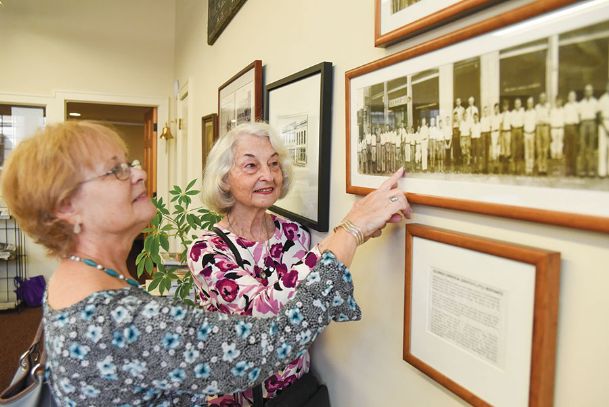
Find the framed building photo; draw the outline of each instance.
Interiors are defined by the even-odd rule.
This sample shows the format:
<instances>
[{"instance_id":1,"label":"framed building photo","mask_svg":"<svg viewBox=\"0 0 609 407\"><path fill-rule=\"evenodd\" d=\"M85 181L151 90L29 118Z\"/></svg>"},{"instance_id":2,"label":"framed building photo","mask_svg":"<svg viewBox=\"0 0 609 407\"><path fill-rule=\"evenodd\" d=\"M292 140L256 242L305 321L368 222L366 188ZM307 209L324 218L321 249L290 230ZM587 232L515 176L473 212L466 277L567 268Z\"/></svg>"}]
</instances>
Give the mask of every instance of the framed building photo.
<instances>
[{"instance_id":1,"label":"framed building photo","mask_svg":"<svg viewBox=\"0 0 609 407\"><path fill-rule=\"evenodd\" d=\"M553 400L560 265L560 253L512 244L416 224L408 224L406 231L406 262L403 359L474 406L528 406L537 407L553 405Z\"/></svg>"},{"instance_id":2,"label":"framed building photo","mask_svg":"<svg viewBox=\"0 0 609 407\"><path fill-rule=\"evenodd\" d=\"M266 90L265 118L278 132L284 143L292 160L293 172L292 186L288 195L277 202L270 210L299 222L307 227L324 232L328 230L329 214L329 193L331 142L332 62L323 62L267 85Z\"/></svg>"},{"instance_id":3,"label":"framed building photo","mask_svg":"<svg viewBox=\"0 0 609 407\"><path fill-rule=\"evenodd\" d=\"M207 34L208 36L207 41L208 45L213 45L216 40L234 17L246 1L247 0L208 0L208 21Z\"/></svg>"},{"instance_id":4,"label":"framed building photo","mask_svg":"<svg viewBox=\"0 0 609 407\"><path fill-rule=\"evenodd\" d=\"M396 42L421 33L499 2L499 0L375 0L375 47L385 47Z\"/></svg>"},{"instance_id":5,"label":"framed building photo","mask_svg":"<svg viewBox=\"0 0 609 407\"><path fill-rule=\"evenodd\" d=\"M232 128L239 124L246 122L252 122L262 119L262 60L255 60L232 77L218 88L218 116L219 138L225 134Z\"/></svg>"},{"instance_id":6,"label":"framed building photo","mask_svg":"<svg viewBox=\"0 0 609 407\"><path fill-rule=\"evenodd\" d=\"M363 195L379 186L386 176L403 165L409 175L399 182L411 202L416 203L605 232L609 230L609 3L600 0L573 4L530 19L522 20L531 14L530 5L520 7L501 16L346 72L347 168L347 192ZM549 0L534 3L549 8L563 3Z\"/></svg>"},{"instance_id":7,"label":"framed building photo","mask_svg":"<svg viewBox=\"0 0 609 407\"><path fill-rule=\"evenodd\" d=\"M202 117L202 170L205 170L206 160L208 155L212 147L218 138L218 115L215 113L213 113Z\"/></svg>"}]
</instances>

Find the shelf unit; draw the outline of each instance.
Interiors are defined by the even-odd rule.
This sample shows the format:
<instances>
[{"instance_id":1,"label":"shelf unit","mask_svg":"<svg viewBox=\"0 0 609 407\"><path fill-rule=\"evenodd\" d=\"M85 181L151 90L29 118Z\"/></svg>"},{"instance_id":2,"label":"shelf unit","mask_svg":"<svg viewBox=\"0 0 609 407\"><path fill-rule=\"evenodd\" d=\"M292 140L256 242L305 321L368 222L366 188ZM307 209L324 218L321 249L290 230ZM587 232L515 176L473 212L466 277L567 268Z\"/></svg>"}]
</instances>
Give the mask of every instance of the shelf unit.
<instances>
[{"instance_id":1,"label":"shelf unit","mask_svg":"<svg viewBox=\"0 0 609 407\"><path fill-rule=\"evenodd\" d=\"M21 230L13 218L7 215L6 208L0 208L0 310L12 309L17 307L21 304L15 293L15 277L26 278L27 270L25 238Z\"/></svg>"}]
</instances>

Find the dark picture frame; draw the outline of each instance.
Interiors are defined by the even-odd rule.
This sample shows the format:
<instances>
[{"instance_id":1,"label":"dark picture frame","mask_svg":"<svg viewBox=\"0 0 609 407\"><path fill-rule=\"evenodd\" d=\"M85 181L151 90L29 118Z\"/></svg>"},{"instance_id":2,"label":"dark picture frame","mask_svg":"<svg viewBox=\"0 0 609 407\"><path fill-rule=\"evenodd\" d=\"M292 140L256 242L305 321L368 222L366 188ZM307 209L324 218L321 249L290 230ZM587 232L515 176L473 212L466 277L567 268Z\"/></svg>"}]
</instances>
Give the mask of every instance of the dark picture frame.
<instances>
[{"instance_id":1,"label":"dark picture frame","mask_svg":"<svg viewBox=\"0 0 609 407\"><path fill-rule=\"evenodd\" d=\"M218 115L215 113L213 113L202 117L202 171L205 171L206 160L209 153L214 144L218 139Z\"/></svg>"},{"instance_id":2,"label":"dark picture frame","mask_svg":"<svg viewBox=\"0 0 609 407\"><path fill-rule=\"evenodd\" d=\"M208 45L213 45L220 35L247 0L208 0L208 15L207 38Z\"/></svg>"},{"instance_id":3,"label":"dark picture frame","mask_svg":"<svg viewBox=\"0 0 609 407\"><path fill-rule=\"evenodd\" d=\"M303 225L321 232L328 232L329 214L331 144L332 96L332 62L322 62L267 85L265 92L265 120L276 129L286 145L293 162L293 176L291 189L287 196L271 207L272 211L297 221Z\"/></svg>"},{"instance_id":4,"label":"dark picture frame","mask_svg":"<svg viewBox=\"0 0 609 407\"><path fill-rule=\"evenodd\" d=\"M580 64L590 64L590 60L577 55L606 47L609 40L606 27L609 10L608 5L560 0L549 0L525 5L438 38L348 71L345 75L347 172L346 185L348 193L364 195L375 189L398 163L393 162L385 168L367 168L371 160L359 155L367 151L366 135L380 133L375 126L389 133L407 128L406 133L414 135L409 146L421 145L421 152L413 150L408 161L402 160L409 176L399 184L412 203L609 233L609 186L607 174L588 169L585 175L580 174L573 147L567 152L568 139L565 134L560 158L552 157L553 124L544 123L545 135L535 123L527 151L527 134L515 123L513 148L496 154L494 169L485 162L492 159L494 136L482 136L477 155L474 143L465 146L455 136L464 131L453 117L461 93L464 107L472 99L472 110L482 120L486 108L507 104L510 111L518 110L517 99L521 99L522 107L532 97L535 103L542 104L542 92L548 109L557 106L559 97L566 103L568 94L576 93L575 104L585 99L589 82L593 84L594 98L605 98L606 71L595 61L598 71L584 69ZM434 158L431 154L433 142L423 145L418 137L424 134L420 129L430 124L430 117L450 124L444 137L446 158L452 155L450 166L444 161L444 168L438 168L414 156ZM598 117L598 157L606 151L608 138L601 126L605 122ZM576 134L583 134L583 119L577 119ZM609 66L609 58L600 51L604 64ZM593 162L597 158L583 157L583 161ZM561 63L560 58L567 58L569 63ZM471 72L476 80L468 79ZM471 140L475 138L470 126ZM575 134L569 140L578 140ZM392 94L393 89L403 90Z\"/></svg>"},{"instance_id":5,"label":"dark picture frame","mask_svg":"<svg viewBox=\"0 0 609 407\"><path fill-rule=\"evenodd\" d=\"M374 41L376 47L386 47L402 40L409 38L468 15L500 2L502 0L457 0L452 2L432 0L418 0L408 7L402 8L396 4L401 0L375 0L375 37ZM418 8L418 16L412 16L412 7ZM437 4L425 4L434 2ZM396 7L395 11L390 9ZM385 20L394 20L389 22Z\"/></svg>"},{"instance_id":6,"label":"dark picture frame","mask_svg":"<svg viewBox=\"0 0 609 407\"><path fill-rule=\"evenodd\" d=\"M473 406L510 405L524 405L539 407L553 405L558 311L560 283L560 253L466 234L419 224L408 224L406 228L406 242L403 359ZM479 267L470 267L474 262Z\"/></svg>"},{"instance_id":7,"label":"dark picture frame","mask_svg":"<svg viewBox=\"0 0 609 407\"><path fill-rule=\"evenodd\" d=\"M261 60L256 60L249 64L221 85L218 90L218 132L220 137L227 133L231 128L243 122L254 122L263 119L262 84L263 69Z\"/></svg>"}]
</instances>

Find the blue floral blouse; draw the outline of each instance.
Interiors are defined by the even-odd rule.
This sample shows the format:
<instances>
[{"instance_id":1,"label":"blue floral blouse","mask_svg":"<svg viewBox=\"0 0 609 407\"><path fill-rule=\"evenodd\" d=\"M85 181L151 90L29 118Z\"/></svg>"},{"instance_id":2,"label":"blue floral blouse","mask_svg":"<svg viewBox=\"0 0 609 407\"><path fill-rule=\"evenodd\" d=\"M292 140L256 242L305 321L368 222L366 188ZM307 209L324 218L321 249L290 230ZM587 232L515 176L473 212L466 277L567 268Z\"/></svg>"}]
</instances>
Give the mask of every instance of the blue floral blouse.
<instances>
[{"instance_id":1,"label":"blue floral blouse","mask_svg":"<svg viewBox=\"0 0 609 407\"><path fill-rule=\"evenodd\" d=\"M168 298L151 296L139 288L128 288L96 292L72 306L59 310L50 309L45 296L44 311L45 343L47 354L47 372L55 398L60 405L73 406L79 405L96 406L118 405L125 406L147 405L164 406L176 405L187 406L205 405L207 395L232 393L253 387L303 353L321 331L332 321L360 320L361 312L353 297L353 288L350 271L327 251L319 263L297 290L296 294L275 317L266 319L210 312L175 302Z\"/></svg>"}]
</instances>

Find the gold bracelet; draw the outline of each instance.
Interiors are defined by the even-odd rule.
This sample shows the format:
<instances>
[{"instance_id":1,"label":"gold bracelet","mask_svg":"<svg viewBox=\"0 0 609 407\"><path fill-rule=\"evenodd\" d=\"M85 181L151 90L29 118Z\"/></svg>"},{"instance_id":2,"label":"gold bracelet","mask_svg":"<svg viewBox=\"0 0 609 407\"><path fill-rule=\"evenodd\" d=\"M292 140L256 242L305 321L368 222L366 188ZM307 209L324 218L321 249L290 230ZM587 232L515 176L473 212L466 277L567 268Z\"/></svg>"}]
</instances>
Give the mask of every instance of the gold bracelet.
<instances>
[{"instance_id":1,"label":"gold bracelet","mask_svg":"<svg viewBox=\"0 0 609 407\"><path fill-rule=\"evenodd\" d=\"M358 246L364 243L365 239L364 235L360 228L347 219L345 219L332 230L336 233L339 228L342 228L350 234L355 237L356 243Z\"/></svg>"}]
</instances>

